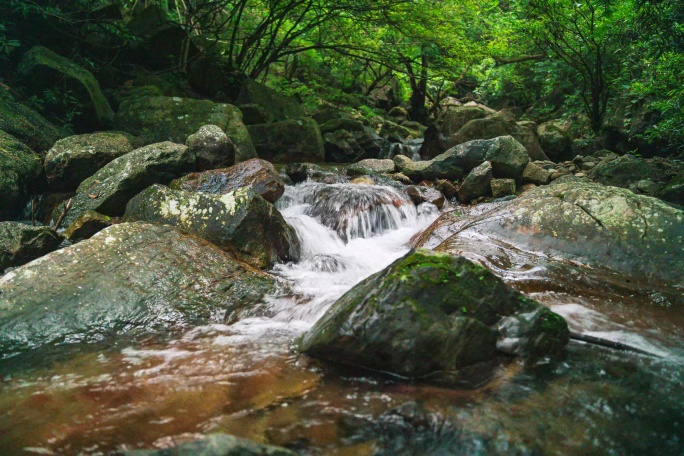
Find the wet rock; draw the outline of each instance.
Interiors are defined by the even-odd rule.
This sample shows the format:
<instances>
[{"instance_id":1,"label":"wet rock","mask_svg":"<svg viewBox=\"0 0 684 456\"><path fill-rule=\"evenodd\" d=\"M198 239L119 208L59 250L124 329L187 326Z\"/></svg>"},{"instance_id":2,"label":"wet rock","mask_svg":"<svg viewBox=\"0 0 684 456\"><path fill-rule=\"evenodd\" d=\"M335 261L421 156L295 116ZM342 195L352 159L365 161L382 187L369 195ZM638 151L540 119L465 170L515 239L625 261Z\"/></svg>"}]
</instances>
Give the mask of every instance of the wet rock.
<instances>
[{"instance_id":1,"label":"wet rock","mask_svg":"<svg viewBox=\"0 0 684 456\"><path fill-rule=\"evenodd\" d=\"M515 180L511 179L492 179L490 183L491 190L493 198L499 198L511 195L515 195L516 191L516 185Z\"/></svg>"},{"instance_id":2,"label":"wet rock","mask_svg":"<svg viewBox=\"0 0 684 456\"><path fill-rule=\"evenodd\" d=\"M403 174L409 177L412 181L417 183L424 180L430 180L443 179L453 181L460 179L463 175L463 171L460 159L449 152L448 152L428 161L414 161L409 158L402 155L395 156L393 160L398 170Z\"/></svg>"},{"instance_id":3,"label":"wet rock","mask_svg":"<svg viewBox=\"0 0 684 456\"><path fill-rule=\"evenodd\" d=\"M181 232L172 227L138 223L124 223L115 225L76 245L59 250L10 272L0 279L0 352L5 356L51 344L87 342L100 342L123 334L149 336L154 333L165 333L195 324L220 323L225 312L239 305L250 305L261 300L265 293L274 293L274 281L271 277L253 270L212 244Z\"/></svg>"},{"instance_id":4,"label":"wet rock","mask_svg":"<svg viewBox=\"0 0 684 456\"><path fill-rule=\"evenodd\" d=\"M204 437L202 440L182 444L171 448L159 450L137 450L126 452L125 456L296 456L296 453L284 448L260 444L246 439L224 434L215 434Z\"/></svg>"},{"instance_id":5,"label":"wet rock","mask_svg":"<svg viewBox=\"0 0 684 456\"><path fill-rule=\"evenodd\" d=\"M485 140L505 136L511 136L524 146L531 160L544 160L549 159L544 153L533 132L512 122L506 120L496 116L486 118L471 120L458 131L445 145L449 147L475 140Z\"/></svg>"},{"instance_id":6,"label":"wet rock","mask_svg":"<svg viewBox=\"0 0 684 456\"><path fill-rule=\"evenodd\" d=\"M70 224L83 213L89 210L93 210L109 216L121 216L125 212L126 205L131 198L149 186L156 183L167 184L172 180L194 169L195 159L186 146L167 142L147 146L136 150L114 160L92 176L81 183L72 201L72 207L68 212L65 218L65 224ZM61 213L59 206L52 214L53 220L57 219Z\"/></svg>"},{"instance_id":7,"label":"wet rock","mask_svg":"<svg viewBox=\"0 0 684 456\"><path fill-rule=\"evenodd\" d=\"M315 163L325 161L325 155L322 138L318 125L312 118L302 118L268 124L254 125L247 127L259 157L274 163L283 163L310 162Z\"/></svg>"},{"instance_id":8,"label":"wet rock","mask_svg":"<svg viewBox=\"0 0 684 456\"><path fill-rule=\"evenodd\" d=\"M81 84L90 99L82 100L82 105L86 106L90 105L101 126L112 126L114 119L114 112L105 97L96 78L86 69L42 46L35 46L25 54L17 71L31 86L37 81L36 73L39 68L43 69L48 68L63 76L71 78ZM54 85L54 79L50 76L49 83Z\"/></svg>"},{"instance_id":9,"label":"wet rock","mask_svg":"<svg viewBox=\"0 0 684 456\"><path fill-rule=\"evenodd\" d=\"M48 181L52 188L59 190L74 189L84 180L93 175L100 169L113 160L132 151L133 147L125 135L117 133L100 132L100 133L87 134L72 136L59 140L48 152L45 158L45 170Z\"/></svg>"},{"instance_id":10,"label":"wet rock","mask_svg":"<svg viewBox=\"0 0 684 456\"><path fill-rule=\"evenodd\" d=\"M22 265L47 254L57 249L64 239L48 227L42 226L33 226L17 222L0 222L0 273L2 273L5 269Z\"/></svg>"},{"instance_id":11,"label":"wet rock","mask_svg":"<svg viewBox=\"0 0 684 456\"><path fill-rule=\"evenodd\" d=\"M8 87L0 83L0 130L9 134L30 148L37 153L42 153L50 149L62 136L57 128L40 115L39 113L19 102L13 95Z\"/></svg>"},{"instance_id":12,"label":"wet rock","mask_svg":"<svg viewBox=\"0 0 684 456\"><path fill-rule=\"evenodd\" d=\"M351 165L347 168L347 174L350 176L355 176L376 173L393 173L396 167L394 161L389 159L365 159Z\"/></svg>"},{"instance_id":13,"label":"wet rock","mask_svg":"<svg viewBox=\"0 0 684 456\"><path fill-rule=\"evenodd\" d=\"M551 179L552 173L551 173L540 166L533 163L528 163L523 173L522 182L527 183L531 183L539 185L543 185L548 183Z\"/></svg>"},{"instance_id":14,"label":"wet rock","mask_svg":"<svg viewBox=\"0 0 684 456\"><path fill-rule=\"evenodd\" d=\"M285 183L271 163L255 158L246 161L226 169L220 169L190 174L174 181L169 185L173 189L191 192L200 192L214 194L224 194L245 187L250 187L258 194L271 203L275 203L282 195L285 187Z\"/></svg>"},{"instance_id":15,"label":"wet rock","mask_svg":"<svg viewBox=\"0 0 684 456\"><path fill-rule=\"evenodd\" d=\"M458 163L467 173L487 160L491 163L493 170L493 175L498 178L511 178L519 182L530 159L525 148L511 136L503 136L492 139L472 141L458 145L434 159L435 162L442 161L448 161Z\"/></svg>"},{"instance_id":16,"label":"wet rock","mask_svg":"<svg viewBox=\"0 0 684 456\"><path fill-rule=\"evenodd\" d=\"M458 192L458 190L454 184L450 181L445 179L441 179L437 181L438 188L447 199L450 200L456 196Z\"/></svg>"},{"instance_id":17,"label":"wet rock","mask_svg":"<svg viewBox=\"0 0 684 456\"><path fill-rule=\"evenodd\" d=\"M538 138L540 145L549 159L555 162L559 162L572 159L574 154L572 144L572 139L569 134L560 127L557 121L549 121L540 125L537 130Z\"/></svg>"},{"instance_id":18,"label":"wet rock","mask_svg":"<svg viewBox=\"0 0 684 456\"><path fill-rule=\"evenodd\" d=\"M224 193L220 196L201 193L192 193L170 189L161 185L153 185L132 199L127 206L124 221L142 221L175 226L185 231L198 236L233 254L240 260L260 269L269 269L277 262L295 260L299 258L299 242L294 232L273 205L269 203L248 187Z\"/></svg>"},{"instance_id":19,"label":"wet rock","mask_svg":"<svg viewBox=\"0 0 684 456\"><path fill-rule=\"evenodd\" d=\"M110 217L91 210L80 215L63 233L64 237L71 241L75 242L90 238L104 229L114 224L113 219Z\"/></svg>"},{"instance_id":20,"label":"wet rock","mask_svg":"<svg viewBox=\"0 0 684 456\"><path fill-rule=\"evenodd\" d=\"M472 247L460 241L475 235L484 235L488 243L501 242L526 252L535 252L543 257L569 260L593 268L607 268L617 273L622 280L652 281L657 287L661 283L681 283L684 278L684 257L681 253L681 247L684 243L684 211L676 209L655 198L635 194L628 190L575 179L538 188L526 192L519 197L485 214L462 218L456 222L467 227L441 244L437 249L461 254ZM431 242L417 244L432 247Z\"/></svg>"},{"instance_id":21,"label":"wet rock","mask_svg":"<svg viewBox=\"0 0 684 456\"><path fill-rule=\"evenodd\" d=\"M659 180L666 176L671 171L665 162L651 159L650 160L638 158L630 155L625 155L614 160L608 161L602 161L589 171L588 176L591 179L602 184L625 188L630 188L635 189L638 182L642 180Z\"/></svg>"},{"instance_id":22,"label":"wet rock","mask_svg":"<svg viewBox=\"0 0 684 456\"><path fill-rule=\"evenodd\" d=\"M0 130L0 220L6 220L14 217L22 210L29 198L29 190L34 187L40 173L40 159L32 150L12 136Z\"/></svg>"},{"instance_id":23,"label":"wet rock","mask_svg":"<svg viewBox=\"0 0 684 456\"><path fill-rule=\"evenodd\" d=\"M536 326L524 342L521 337L522 353L545 354L559 350L567 343L569 334L564 319L510 288L486 269L461 257L421 249L411 252L382 271L362 281L339 299L301 340L301 349L310 355L414 378L454 371L478 363L494 359L497 355L497 340L500 336L497 326L503 317L538 311L544 323Z\"/></svg>"},{"instance_id":24,"label":"wet rock","mask_svg":"<svg viewBox=\"0 0 684 456\"><path fill-rule=\"evenodd\" d=\"M237 106L248 105L257 109L261 117L265 119L265 123L279 122L304 117L306 114L304 107L294 98L287 96L251 79L246 79L243 83L236 102Z\"/></svg>"},{"instance_id":25,"label":"wet rock","mask_svg":"<svg viewBox=\"0 0 684 456\"><path fill-rule=\"evenodd\" d=\"M196 162L198 171L212 170L219 168L232 166L235 162L235 157L236 153L235 146L230 139L221 128L215 125L204 125L196 133L188 137L186 143L191 153L195 155L197 160Z\"/></svg>"},{"instance_id":26,"label":"wet rock","mask_svg":"<svg viewBox=\"0 0 684 456\"><path fill-rule=\"evenodd\" d=\"M150 143L169 141L183 144L189 136L195 133L204 125L215 125L221 128L235 145L235 162L243 161L257 156L248 131L242 120L242 115L239 109L229 104L215 103L209 100L203 100L175 97L153 96L131 97L121 103L116 119L117 128L132 134L143 137Z\"/></svg>"},{"instance_id":27,"label":"wet rock","mask_svg":"<svg viewBox=\"0 0 684 456\"><path fill-rule=\"evenodd\" d=\"M417 205L427 202L433 204L441 209L445 201L444 195L438 190L434 188L425 186L410 186L405 190L413 202Z\"/></svg>"},{"instance_id":28,"label":"wet rock","mask_svg":"<svg viewBox=\"0 0 684 456\"><path fill-rule=\"evenodd\" d=\"M486 161L475 168L467 175L458 191L458 198L460 203L468 203L473 200L490 194L491 190L490 184L492 179L492 164L488 161Z\"/></svg>"},{"instance_id":29,"label":"wet rock","mask_svg":"<svg viewBox=\"0 0 684 456\"><path fill-rule=\"evenodd\" d=\"M320 167L318 165L311 163L293 163L288 165L287 166L285 171L289 178L296 184L305 181L316 171L320 171Z\"/></svg>"},{"instance_id":30,"label":"wet rock","mask_svg":"<svg viewBox=\"0 0 684 456\"><path fill-rule=\"evenodd\" d=\"M666 201L680 205L684 205L684 170L681 172L658 192L656 196Z\"/></svg>"}]
</instances>

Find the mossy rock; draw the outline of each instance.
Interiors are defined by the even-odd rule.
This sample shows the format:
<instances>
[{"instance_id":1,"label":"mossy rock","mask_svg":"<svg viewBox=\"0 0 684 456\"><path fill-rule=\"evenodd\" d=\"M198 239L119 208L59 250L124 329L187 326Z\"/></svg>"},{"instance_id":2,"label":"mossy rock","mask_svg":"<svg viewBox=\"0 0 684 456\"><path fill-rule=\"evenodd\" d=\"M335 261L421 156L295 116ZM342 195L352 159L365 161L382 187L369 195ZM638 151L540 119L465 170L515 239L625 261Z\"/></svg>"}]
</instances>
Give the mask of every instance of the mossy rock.
<instances>
[{"instance_id":1,"label":"mossy rock","mask_svg":"<svg viewBox=\"0 0 684 456\"><path fill-rule=\"evenodd\" d=\"M71 201L72 206L64 220L66 225L73 223L80 215L89 210L93 210L108 216L122 216L129 200L149 186L157 183L162 184L168 184L174 179L193 171L195 167L195 158L186 146L168 142L164 142L144 147L117 158L79 185L77 192ZM53 211L52 219L56 220L63 211L63 207L58 207Z\"/></svg>"},{"instance_id":2,"label":"mossy rock","mask_svg":"<svg viewBox=\"0 0 684 456\"><path fill-rule=\"evenodd\" d=\"M303 162L317 163L325 161L325 155L323 141L318 124L313 119L307 118L290 120L266 124L252 125L248 127L255 148L259 157L273 163L284 164Z\"/></svg>"},{"instance_id":3,"label":"mossy rock","mask_svg":"<svg viewBox=\"0 0 684 456\"><path fill-rule=\"evenodd\" d=\"M249 105L257 109L261 117L265 119L266 123L279 122L303 117L306 113L304 107L295 99L280 93L262 84L250 79L246 79L243 83L236 102L237 106Z\"/></svg>"},{"instance_id":4,"label":"mossy rock","mask_svg":"<svg viewBox=\"0 0 684 456\"><path fill-rule=\"evenodd\" d=\"M172 227L140 223L123 223L111 227L80 243L52 253L6 274L0 283L0 353L4 357L48 345L113 341L121 335L146 337L186 329L190 326L222 322L224 313L239 305L248 305L262 301L264 295L276 292L274 278L248 267L214 245L190 235L184 234Z\"/></svg>"},{"instance_id":5,"label":"mossy rock","mask_svg":"<svg viewBox=\"0 0 684 456\"><path fill-rule=\"evenodd\" d=\"M188 137L197 132L203 125L215 125L221 128L235 145L235 161L240 162L257 156L249 134L242 120L242 114L238 108L229 104L221 103L215 103L210 100L203 100L175 97L156 96L156 97L143 96L136 98L132 97L122 102L116 117L117 128L135 135L145 137L150 142L172 141L178 143L185 143Z\"/></svg>"},{"instance_id":6,"label":"mossy rock","mask_svg":"<svg viewBox=\"0 0 684 456\"><path fill-rule=\"evenodd\" d=\"M144 221L175 226L215 244L224 250L235 254L237 258L259 269L271 269L276 262L283 262L299 259L299 243L294 231L286 222L274 206L247 187L217 195L194 193L171 189L160 185L153 185L132 199L127 206L124 221Z\"/></svg>"},{"instance_id":7,"label":"mossy rock","mask_svg":"<svg viewBox=\"0 0 684 456\"><path fill-rule=\"evenodd\" d=\"M31 78L39 67L47 67L52 69L63 75L74 79L84 86L89 96L92 107L99 121L100 125L107 126L112 126L114 119L114 112L102 92L99 83L95 77L86 69L42 46L35 46L30 51L25 54L17 72L25 78Z\"/></svg>"},{"instance_id":8,"label":"mossy rock","mask_svg":"<svg viewBox=\"0 0 684 456\"><path fill-rule=\"evenodd\" d=\"M89 210L79 216L63 233L64 237L74 242L80 241L88 239L100 231L114 224L114 220L110 217L99 213L95 211Z\"/></svg>"},{"instance_id":9,"label":"mossy rock","mask_svg":"<svg viewBox=\"0 0 684 456\"><path fill-rule=\"evenodd\" d=\"M658 197L666 201L680 205L684 206L684 170L679 175L666 184L656 195Z\"/></svg>"},{"instance_id":10,"label":"mossy rock","mask_svg":"<svg viewBox=\"0 0 684 456\"><path fill-rule=\"evenodd\" d=\"M362 281L339 299L301 340L301 350L315 356L414 378L444 372L450 372L497 357L498 324L504 317L536 311L550 315L550 311L507 286L488 270L462 257L420 249L411 252L382 271ZM544 335L548 341L547 353L559 350L567 343L569 335L567 325L561 317L553 317L547 326L537 328L536 336Z\"/></svg>"},{"instance_id":11,"label":"mossy rock","mask_svg":"<svg viewBox=\"0 0 684 456\"><path fill-rule=\"evenodd\" d=\"M37 153L42 153L51 148L56 141L62 137L58 129L34 110L17 101L10 91L8 87L0 83L0 130L1 130L13 136Z\"/></svg>"},{"instance_id":12,"label":"mossy rock","mask_svg":"<svg viewBox=\"0 0 684 456\"><path fill-rule=\"evenodd\" d=\"M58 141L45 156L45 168L48 182L55 190L76 189L80 183L94 174L100 169L113 160L132 151L133 147L126 135L116 133L101 132L96 133L71 136Z\"/></svg>"},{"instance_id":13,"label":"mossy rock","mask_svg":"<svg viewBox=\"0 0 684 456\"><path fill-rule=\"evenodd\" d=\"M22 265L51 252L57 249L64 239L48 227L42 226L33 226L17 222L0 222L0 273L2 273L5 269Z\"/></svg>"},{"instance_id":14,"label":"mossy rock","mask_svg":"<svg viewBox=\"0 0 684 456\"><path fill-rule=\"evenodd\" d=\"M40 158L28 147L12 136L0 130L0 220L6 220L18 215L28 201L30 192L35 185L40 174Z\"/></svg>"}]
</instances>

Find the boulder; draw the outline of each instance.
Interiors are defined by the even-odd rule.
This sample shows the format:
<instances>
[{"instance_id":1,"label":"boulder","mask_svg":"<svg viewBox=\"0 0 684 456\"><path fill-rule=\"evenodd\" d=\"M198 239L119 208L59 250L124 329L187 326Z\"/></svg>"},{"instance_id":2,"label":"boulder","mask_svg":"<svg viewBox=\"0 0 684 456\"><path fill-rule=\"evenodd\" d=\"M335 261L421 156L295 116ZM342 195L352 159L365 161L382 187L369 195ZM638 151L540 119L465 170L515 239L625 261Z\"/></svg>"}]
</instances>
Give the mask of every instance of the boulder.
<instances>
[{"instance_id":1,"label":"boulder","mask_svg":"<svg viewBox=\"0 0 684 456\"><path fill-rule=\"evenodd\" d=\"M533 160L547 160L548 158L543 151L533 132L528 129L496 116L486 118L471 120L456 133L445 141L445 147L450 148L456 145L479 139L485 140L503 136L511 136L520 142L527 151L529 156Z\"/></svg>"},{"instance_id":2,"label":"boulder","mask_svg":"<svg viewBox=\"0 0 684 456\"><path fill-rule=\"evenodd\" d=\"M195 158L185 146L168 142L163 142L138 149L114 160L92 176L81 183L78 188L76 194L71 201L72 205L64 220L67 225L76 220L80 215L89 210L93 210L109 216L120 216L124 214L126 205L130 199L149 186L156 183L167 184L178 177L194 170ZM52 215L53 220L57 220L63 208L57 207Z\"/></svg>"},{"instance_id":3,"label":"boulder","mask_svg":"<svg viewBox=\"0 0 684 456\"><path fill-rule=\"evenodd\" d=\"M424 161L414 161L402 155L398 155L394 157L394 162L398 170L416 183L426 180L446 179L452 181L460 179L463 175L463 170L459 160L450 155L443 154L432 160Z\"/></svg>"},{"instance_id":4,"label":"boulder","mask_svg":"<svg viewBox=\"0 0 684 456\"><path fill-rule=\"evenodd\" d=\"M90 104L94 113L98 120L97 124L104 126L112 126L114 119L114 112L101 90L98 80L86 69L42 46L35 46L25 54L18 68L18 73L31 84L42 78L37 77L36 73L46 68L50 69L65 77L73 79L83 86L88 95L89 99L84 105ZM46 75L46 83L48 87L53 87L55 81L53 75Z\"/></svg>"},{"instance_id":5,"label":"boulder","mask_svg":"<svg viewBox=\"0 0 684 456\"><path fill-rule=\"evenodd\" d=\"M680 174L670 181L670 182L657 192L656 196L666 201L680 205L684 205L684 169Z\"/></svg>"},{"instance_id":6,"label":"boulder","mask_svg":"<svg viewBox=\"0 0 684 456\"><path fill-rule=\"evenodd\" d=\"M537 356L558 351L568 342L569 332L564 319L512 289L486 269L462 257L420 249L411 252L388 267L361 282L340 298L302 338L300 345L304 352L314 356L413 378L447 374L477 363L494 360L497 356L497 341L500 337L498 326L502 318L536 312L540 314L540 324L518 341L520 353L532 353Z\"/></svg>"},{"instance_id":7,"label":"boulder","mask_svg":"<svg viewBox=\"0 0 684 456\"><path fill-rule=\"evenodd\" d=\"M560 127L557 121L550 121L542 124L537 128L537 132L539 143L543 150L550 160L557 162L567 161L572 159L574 155L572 139L569 134Z\"/></svg>"},{"instance_id":8,"label":"boulder","mask_svg":"<svg viewBox=\"0 0 684 456\"><path fill-rule=\"evenodd\" d=\"M232 105L203 100L175 97L154 96L130 97L121 103L116 119L117 128L132 134L146 138L148 143L168 141L179 143L184 143L189 136L195 133L204 125L215 125L221 128L235 145L235 161L240 162L257 156L249 134L242 120L242 115L239 109Z\"/></svg>"},{"instance_id":9,"label":"boulder","mask_svg":"<svg viewBox=\"0 0 684 456\"><path fill-rule=\"evenodd\" d=\"M376 173L393 173L396 167L394 161L389 159L365 159L351 165L347 168L347 175L352 176L357 176Z\"/></svg>"},{"instance_id":10,"label":"boulder","mask_svg":"<svg viewBox=\"0 0 684 456\"><path fill-rule=\"evenodd\" d=\"M613 160L600 162L588 172L588 177L593 180L602 184L625 188L629 188L635 191L639 181L646 180L660 181L673 173L673 167L667 162L656 159L646 159L638 158L632 155L625 155Z\"/></svg>"},{"instance_id":11,"label":"boulder","mask_svg":"<svg viewBox=\"0 0 684 456\"><path fill-rule=\"evenodd\" d=\"M526 166L522 176L522 183L531 183L541 185L549 183L551 177L551 173L545 169L538 165L530 162Z\"/></svg>"},{"instance_id":12,"label":"boulder","mask_svg":"<svg viewBox=\"0 0 684 456\"><path fill-rule=\"evenodd\" d=\"M225 193L220 196L201 193L193 193L176 190L160 185L153 185L132 199L127 205L124 221L142 221L175 226L185 231L198 236L233 254L240 260L260 269L271 269L276 262L295 260L299 258L299 242L292 228L288 226L280 213L269 203L249 188L243 188Z\"/></svg>"},{"instance_id":13,"label":"boulder","mask_svg":"<svg viewBox=\"0 0 684 456\"><path fill-rule=\"evenodd\" d=\"M45 255L57 249L64 239L48 227L42 226L33 226L17 222L0 222L0 274L7 268L19 266Z\"/></svg>"},{"instance_id":14,"label":"boulder","mask_svg":"<svg viewBox=\"0 0 684 456\"><path fill-rule=\"evenodd\" d=\"M58 129L34 110L18 102L8 87L0 83L0 130L5 132L11 135L37 153L43 153L50 149L56 141L62 137Z\"/></svg>"},{"instance_id":15,"label":"boulder","mask_svg":"<svg viewBox=\"0 0 684 456\"><path fill-rule=\"evenodd\" d=\"M88 239L104 229L114 224L113 219L110 217L91 210L89 210L80 215L63 233L63 236L73 242L77 242L86 239Z\"/></svg>"},{"instance_id":16,"label":"boulder","mask_svg":"<svg viewBox=\"0 0 684 456\"><path fill-rule=\"evenodd\" d=\"M684 243L684 211L676 209L655 198L635 194L628 190L575 179L569 182L534 188L484 214L461 218L454 223L466 227L443 242L436 249L462 254L472 248L480 255L481 244L473 243L472 238L483 236L487 244L502 242L511 247L542 257L546 263L552 258L556 261L566 260L586 266L584 274L594 274L590 268L614 271L624 287L630 281L646 287L649 283L661 290L663 284L681 284L684 279L684 257L681 253L681 247ZM430 240L416 245L431 247L436 246ZM679 301L684 303L679 290Z\"/></svg>"},{"instance_id":17,"label":"boulder","mask_svg":"<svg viewBox=\"0 0 684 456\"><path fill-rule=\"evenodd\" d=\"M492 179L490 183L491 191L493 198L499 198L516 194L516 184L515 180L511 179Z\"/></svg>"},{"instance_id":18,"label":"boulder","mask_svg":"<svg viewBox=\"0 0 684 456\"><path fill-rule=\"evenodd\" d=\"M440 191L432 187L424 186L410 186L405 190L413 202L417 205L424 203L429 203L434 204L437 208L441 209L445 202L445 197Z\"/></svg>"},{"instance_id":19,"label":"boulder","mask_svg":"<svg viewBox=\"0 0 684 456\"><path fill-rule=\"evenodd\" d=\"M262 118L268 123L279 122L304 117L306 114L304 107L295 99L280 93L270 88L251 79L246 79L243 83L236 102L238 106L248 105L257 110Z\"/></svg>"},{"instance_id":20,"label":"boulder","mask_svg":"<svg viewBox=\"0 0 684 456\"><path fill-rule=\"evenodd\" d=\"M261 444L246 439L224 434L213 434L207 436L200 440L182 444L170 448L158 450L135 450L124 453L125 456L236 456L296 456L296 453L284 448Z\"/></svg>"},{"instance_id":21,"label":"boulder","mask_svg":"<svg viewBox=\"0 0 684 456\"><path fill-rule=\"evenodd\" d=\"M489 161L485 161L480 165L476 167L467 175L458 191L458 200L462 203L468 203L473 200L490 194L491 190L490 185L492 178L493 167Z\"/></svg>"},{"instance_id":22,"label":"boulder","mask_svg":"<svg viewBox=\"0 0 684 456\"><path fill-rule=\"evenodd\" d=\"M12 136L0 130L0 220L6 220L15 216L23 209L29 198L29 191L34 188L40 174L40 159L32 150Z\"/></svg>"},{"instance_id":23,"label":"boulder","mask_svg":"<svg viewBox=\"0 0 684 456\"><path fill-rule=\"evenodd\" d=\"M284 164L300 162L309 162L316 163L325 161L325 155L322 137L318 125L313 119L301 118L302 119L290 120L268 124L254 125L248 127L255 148L259 157L274 163Z\"/></svg>"},{"instance_id":24,"label":"boulder","mask_svg":"<svg viewBox=\"0 0 684 456\"><path fill-rule=\"evenodd\" d=\"M285 183L271 163L257 158L245 161L227 169L220 169L190 174L174 181L170 185L171 189L216 194L224 194L245 187L250 187L258 194L271 203L275 203L282 195L285 189Z\"/></svg>"},{"instance_id":25,"label":"boulder","mask_svg":"<svg viewBox=\"0 0 684 456\"><path fill-rule=\"evenodd\" d=\"M71 136L60 140L50 149L45 157L44 164L48 182L53 189L58 190L75 189L83 181L94 174L100 169L113 160L132 151L134 149L125 134L101 132L96 133Z\"/></svg>"},{"instance_id":26,"label":"boulder","mask_svg":"<svg viewBox=\"0 0 684 456\"><path fill-rule=\"evenodd\" d=\"M361 159L371 159L379 157L381 154L385 140L382 138L370 128L362 126L362 129L358 130L339 129L323 133L325 154L325 161L332 163L351 163ZM328 122L325 126L329 126L330 122Z\"/></svg>"},{"instance_id":27,"label":"boulder","mask_svg":"<svg viewBox=\"0 0 684 456\"><path fill-rule=\"evenodd\" d=\"M198 171L212 170L218 168L231 166L235 163L236 149L234 144L221 128L215 125L204 125L196 133L188 137L186 143L191 153L195 155L197 160L196 162Z\"/></svg>"},{"instance_id":28,"label":"boulder","mask_svg":"<svg viewBox=\"0 0 684 456\"><path fill-rule=\"evenodd\" d=\"M491 163L493 170L493 175L498 178L510 178L520 181L530 158L525 148L517 140L510 136L503 136L485 140L476 140L461 144L436 157L433 161L450 161L458 163L464 171L469 172L487 160Z\"/></svg>"},{"instance_id":29,"label":"boulder","mask_svg":"<svg viewBox=\"0 0 684 456\"><path fill-rule=\"evenodd\" d=\"M125 333L131 336L149 337L153 333L165 334L188 326L222 322L223 313L239 305L249 305L260 301L264 295L275 291L274 279L235 260L232 255L207 242L181 232L172 227L139 223L124 223L107 228L89 239L67 248L59 250L10 272L0 279L0 353L5 357L47 345L83 342L101 342Z\"/></svg>"}]
</instances>

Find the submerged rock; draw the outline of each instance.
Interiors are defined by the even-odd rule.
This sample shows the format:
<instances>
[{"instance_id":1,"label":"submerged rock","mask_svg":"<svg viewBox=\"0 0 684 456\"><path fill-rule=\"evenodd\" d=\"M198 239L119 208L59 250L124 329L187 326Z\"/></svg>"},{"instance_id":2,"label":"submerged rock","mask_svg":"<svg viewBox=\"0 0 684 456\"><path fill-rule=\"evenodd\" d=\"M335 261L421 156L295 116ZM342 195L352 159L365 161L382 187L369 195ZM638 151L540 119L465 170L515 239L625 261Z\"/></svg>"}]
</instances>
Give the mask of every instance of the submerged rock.
<instances>
[{"instance_id":1,"label":"submerged rock","mask_svg":"<svg viewBox=\"0 0 684 456\"><path fill-rule=\"evenodd\" d=\"M219 169L198 173L190 174L171 183L170 188L192 192L199 192L215 194L223 194L244 187L249 187L269 202L274 203L282 196L285 188L285 183L271 163L257 158L246 161L226 169Z\"/></svg>"},{"instance_id":2,"label":"submerged rock","mask_svg":"<svg viewBox=\"0 0 684 456\"><path fill-rule=\"evenodd\" d=\"M224 434L212 434L200 440L179 445L171 448L159 450L137 450L126 452L125 456L296 456L296 453L284 448L260 444L246 439Z\"/></svg>"},{"instance_id":3,"label":"submerged rock","mask_svg":"<svg viewBox=\"0 0 684 456\"><path fill-rule=\"evenodd\" d=\"M564 319L512 289L486 269L462 257L418 249L398 260L384 270L362 281L339 299L301 340L301 349L311 355L413 378L454 371L477 363L491 360L497 357L497 341L500 336L497 326L504 317L535 312L539 314L539 323L518 338L519 353L538 356L560 350L568 341L569 331ZM505 344L506 352L512 352Z\"/></svg>"},{"instance_id":4,"label":"submerged rock","mask_svg":"<svg viewBox=\"0 0 684 456\"><path fill-rule=\"evenodd\" d=\"M42 226L33 226L17 222L0 222L0 273L2 273L5 269L22 265L51 252L58 248L64 239L48 227Z\"/></svg>"},{"instance_id":5,"label":"submerged rock","mask_svg":"<svg viewBox=\"0 0 684 456\"><path fill-rule=\"evenodd\" d=\"M277 262L299 259L299 243L293 229L289 227L276 208L249 188L243 188L225 193L220 196L201 193L191 193L154 184L130 201L126 209L124 221L144 221L175 226L209 241L226 251L234 253L237 258L257 268L266 269L270 268Z\"/></svg>"},{"instance_id":6,"label":"submerged rock","mask_svg":"<svg viewBox=\"0 0 684 456\"><path fill-rule=\"evenodd\" d=\"M172 227L138 223L126 223L113 226L80 243L52 253L11 272L0 278L0 354L10 356L21 351L52 344L100 341L126 333L146 336L155 332L166 332L190 324L203 324L222 321L223 314L237 305L246 305L261 300L264 294L274 292L274 279L250 268L212 244L181 232Z\"/></svg>"},{"instance_id":7,"label":"submerged rock","mask_svg":"<svg viewBox=\"0 0 684 456\"><path fill-rule=\"evenodd\" d=\"M155 183L167 184L172 180L186 173L194 170L195 159L186 146L166 142L151 145L138 149L114 160L92 176L81 183L72 201L72 206L65 218L65 223L70 224L86 211L93 210L109 216L123 216L128 201L142 190ZM57 219L63 210L59 207L52 213L53 220Z\"/></svg>"},{"instance_id":8,"label":"submerged rock","mask_svg":"<svg viewBox=\"0 0 684 456\"><path fill-rule=\"evenodd\" d=\"M100 169L113 160L132 151L133 148L125 134L101 132L96 133L71 136L58 141L48 152L45 158L45 170L49 184L55 189L74 189L84 180L93 175Z\"/></svg>"},{"instance_id":9,"label":"submerged rock","mask_svg":"<svg viewBox=\"0 0 684 456\"><path fill-rule=\"evenodd\" d=\"M40 173L40 159L32 150L12 136L0 130L0 220L11 219L21 211L29 198L29 191L36 182Z\"/></svg>"}]
</instances>

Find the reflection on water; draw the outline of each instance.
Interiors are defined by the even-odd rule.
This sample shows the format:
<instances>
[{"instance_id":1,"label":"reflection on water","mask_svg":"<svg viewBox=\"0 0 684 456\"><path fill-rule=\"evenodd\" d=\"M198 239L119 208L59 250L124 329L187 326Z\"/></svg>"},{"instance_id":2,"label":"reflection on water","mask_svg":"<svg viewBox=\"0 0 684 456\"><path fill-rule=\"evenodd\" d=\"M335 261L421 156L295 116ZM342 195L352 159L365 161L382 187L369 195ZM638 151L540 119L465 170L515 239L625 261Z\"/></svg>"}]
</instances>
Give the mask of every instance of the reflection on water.
<instances>
[{"instance_id":1,"label":"reflection on water","mask_svg":"<svg viewBox=\"0 0 684 456\"><path fill-rule=\"evenodd\" d=\"M577 454L684 454L684 344L682 314L671 308L655 305L636 291L612 285L609 276L595 287L596 278L582 278L582 269L575 264L533 261L523 252L500 252L507 246L481 243L480 259L512 284L567 318L572 329L634 345L662 356L658 358L572 343L562 356L526 365L514 359L498 367L493 380L479 389L452 389L402 381L353 368L332 366L296 354L291 345L341 293L406 252L409 239L434 219L435 211L426 207L400 220L396 229L345 240L306 211L308 203L297 203L282 210L302 238L304 258L298 265L279 265L274 272L292 282L297 298L273 300L273 318L250 318L233 324L200 327L168 340L150 340L84 352L41 367L4 369L0 389L0 454L101 454L133 448L168 447L213 432L223 432L291 448L305 455Z\"/></svg>"}]
</instances>

